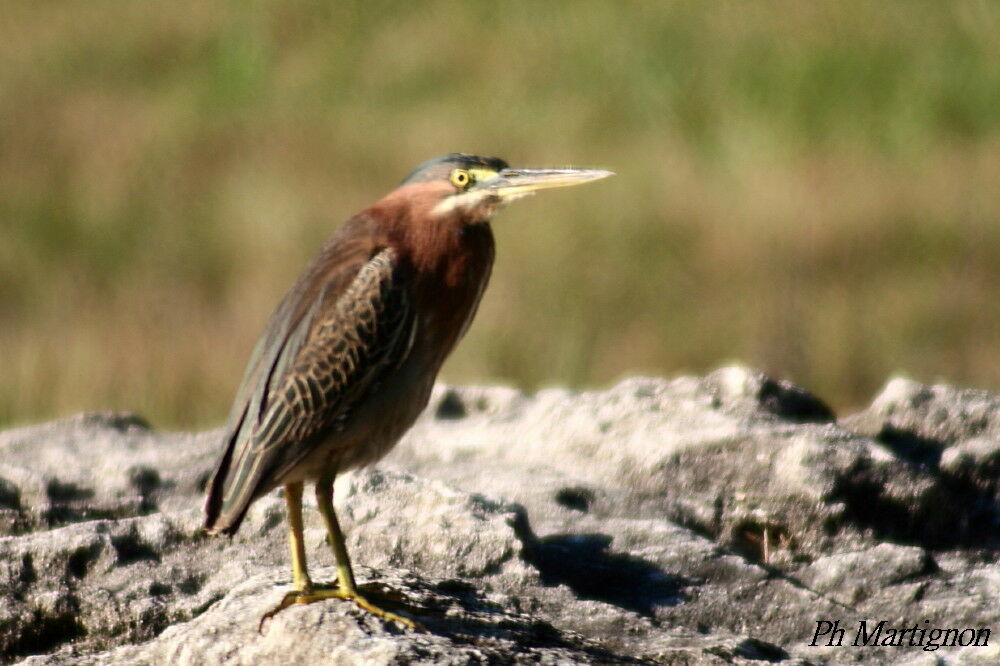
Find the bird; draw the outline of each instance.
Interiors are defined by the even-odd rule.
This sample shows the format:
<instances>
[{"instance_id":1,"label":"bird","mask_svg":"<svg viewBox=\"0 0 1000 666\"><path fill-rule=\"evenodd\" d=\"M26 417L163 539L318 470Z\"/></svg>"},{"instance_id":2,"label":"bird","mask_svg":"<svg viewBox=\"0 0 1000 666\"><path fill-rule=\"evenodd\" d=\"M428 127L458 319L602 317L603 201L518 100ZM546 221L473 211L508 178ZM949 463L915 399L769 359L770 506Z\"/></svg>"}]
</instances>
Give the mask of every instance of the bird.
<instances>
[{"instance_id":1,"label":"bird","mask_svg":"<svg viewBox=\"0 0 1000 666\"><path fill-rule=\"evenodd\" d=\"M489 220L509 202L544 189L576 185L614 175L608 170L571 168L512 169L500 158L453 153L422 162L393 190L334 231L275 308L254 347L225 425L221 455L207 485L203 530L209 534L235 535L251 504L281 486L286 504L292 572L291 588L276 607L262 617L258 626L288 606L332 598L349 600L375 616L418 630L415 620L381 608L357 585L333 501L333 483L338 474L373 464L388 453L426 407L439 369L471 323L490 277L496 248ZM305 482L314 482L317 506L324 523L336 565L336 583L314 584L308 573L303 535L302 499Z\"/></svg>"}]
</instances>

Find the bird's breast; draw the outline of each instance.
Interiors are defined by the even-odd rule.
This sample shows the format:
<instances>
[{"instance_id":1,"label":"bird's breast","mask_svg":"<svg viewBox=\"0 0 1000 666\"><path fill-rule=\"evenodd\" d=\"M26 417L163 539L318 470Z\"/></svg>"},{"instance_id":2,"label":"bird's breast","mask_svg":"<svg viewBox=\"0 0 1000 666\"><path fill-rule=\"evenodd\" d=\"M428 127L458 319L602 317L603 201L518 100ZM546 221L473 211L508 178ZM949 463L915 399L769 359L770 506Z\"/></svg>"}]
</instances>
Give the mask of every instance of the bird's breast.
<instances>
[{"instance_id":1,"label":"bird's breast","mask_svg":"<svg viewBox=\"0 0 1000 666\"><path fill-rule=\"evenodd\" d=\"M432 267L419 272L414 282L415 291L412 295L418 312L418 326L416 343L422 347L435 372L468 328L475 314L489 280L494 258L494 244L492 234L487 223L467 226L455 234L447 250L440 253L436 261L424 265Z\"/></svg>"}]
</instances>

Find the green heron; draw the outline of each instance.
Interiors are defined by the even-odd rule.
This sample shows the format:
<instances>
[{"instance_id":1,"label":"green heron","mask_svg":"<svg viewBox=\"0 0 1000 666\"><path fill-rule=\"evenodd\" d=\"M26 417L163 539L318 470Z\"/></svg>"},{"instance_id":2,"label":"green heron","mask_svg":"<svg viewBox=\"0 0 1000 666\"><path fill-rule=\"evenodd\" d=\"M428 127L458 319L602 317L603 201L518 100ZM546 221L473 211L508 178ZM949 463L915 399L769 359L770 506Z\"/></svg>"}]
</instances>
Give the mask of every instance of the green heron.
<instances>
[{"instance_id":1,"label":"green heron","mask_svg":"<svg viewBox=\"0 0 1000 666\"><path fill-rule=\"evenodd\" d=\"M586 169L512 169L501 159L451 153L421 164L394 190L336 230L274 310L250 358L226 425L223 453L208 486L204 528L209 533L235 534L252 502L282 485L287 508L292 569L292 589L261 622L289 605L329 598L348 599L375 615L415 628L414 621L378 607L359 592L332 501L334 476L375 462L388 453L426 406L439 368L472 320L489 277L494 257L494 241L488 221L505 203L538 190L579 184L611 175L610 171ZM302 497L304 481L314 481L316 498L336 561L337 584L314 586L308 574L303 540Z\"/></svg>"}]
</instances>

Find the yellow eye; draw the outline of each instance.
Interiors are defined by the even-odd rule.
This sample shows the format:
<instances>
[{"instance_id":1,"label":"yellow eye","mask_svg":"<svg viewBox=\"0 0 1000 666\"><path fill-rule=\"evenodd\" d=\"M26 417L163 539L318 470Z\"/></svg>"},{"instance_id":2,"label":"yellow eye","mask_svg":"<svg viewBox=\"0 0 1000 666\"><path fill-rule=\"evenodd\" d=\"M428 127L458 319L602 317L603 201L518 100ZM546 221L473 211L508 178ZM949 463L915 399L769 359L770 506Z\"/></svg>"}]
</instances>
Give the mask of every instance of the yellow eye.
<instances>
[{"instance_id":1,"label":"yellow eye","mask_svg":"<svg viewBox=\"0 0 1000 666\"><path fill-rule=\"evenodd\" d=\"M471 179L468 171L461 169L456 169L451 172L450 181L456 188L464 188L469 184Z\"/></svg>"}]
</instances>

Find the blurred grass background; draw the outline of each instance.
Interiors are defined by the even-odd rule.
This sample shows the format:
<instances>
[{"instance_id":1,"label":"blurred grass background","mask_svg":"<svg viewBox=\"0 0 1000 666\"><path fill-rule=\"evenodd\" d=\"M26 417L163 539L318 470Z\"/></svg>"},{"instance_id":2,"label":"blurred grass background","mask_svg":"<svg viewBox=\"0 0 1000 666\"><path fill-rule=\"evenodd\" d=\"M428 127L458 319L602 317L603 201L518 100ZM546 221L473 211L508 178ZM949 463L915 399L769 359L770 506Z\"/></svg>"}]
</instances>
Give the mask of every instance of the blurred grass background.
<instances>
[{"instance_id":1,"label":"blurred grass background","mask_svg":"<svg viewBox=\"0 0 1000 666\"><path fill-rule=\"evenodd\" d=\"M866 403L890 373L1000 390L1000 3L923 1L599 2L507 0L501 3L252 1L74 2L5 0L0 9L0 425L44 419L78 410L130 409L165 427L195 428L223 421L249 351L271 308L325 236L348 216L385 193L419 161L453 150L500 155L513 164L598 166L617 170L616 179L521 202L497 219L498 262L478 320L443 372L450 381L499 381L530 389L543 385L599 386L631 373L701 372L735 359L797 381L844 410Z\"/></svg>"}]
</instances>

